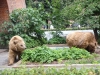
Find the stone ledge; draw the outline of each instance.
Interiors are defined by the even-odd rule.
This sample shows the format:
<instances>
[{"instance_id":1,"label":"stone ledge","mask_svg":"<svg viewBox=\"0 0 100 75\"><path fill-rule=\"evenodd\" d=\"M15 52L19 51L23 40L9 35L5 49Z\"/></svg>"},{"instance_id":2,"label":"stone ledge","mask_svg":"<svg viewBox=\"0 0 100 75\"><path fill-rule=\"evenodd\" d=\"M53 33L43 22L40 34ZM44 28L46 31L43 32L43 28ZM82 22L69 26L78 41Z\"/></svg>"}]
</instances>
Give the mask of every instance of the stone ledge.
<instances>
[{"instance_id":1,"label":"stone ledge","mask_svg":"<svg viewBox=\"0 0 100 75\"><path fill-rule=\"evenodd\" d=\"M22 67L31 68L36 68L40 67L47 68L62 68L67 67L68 69L73 68L79 69L84 68L100 68L100 64L69 64L71 65L67 64L69 65L63 64L46 64L32 65L20 65L22 61L21 60L19 61L13 65L11 66L0 66L0 70L14 68L24 68Z\"/></svg>"}]
</instances>

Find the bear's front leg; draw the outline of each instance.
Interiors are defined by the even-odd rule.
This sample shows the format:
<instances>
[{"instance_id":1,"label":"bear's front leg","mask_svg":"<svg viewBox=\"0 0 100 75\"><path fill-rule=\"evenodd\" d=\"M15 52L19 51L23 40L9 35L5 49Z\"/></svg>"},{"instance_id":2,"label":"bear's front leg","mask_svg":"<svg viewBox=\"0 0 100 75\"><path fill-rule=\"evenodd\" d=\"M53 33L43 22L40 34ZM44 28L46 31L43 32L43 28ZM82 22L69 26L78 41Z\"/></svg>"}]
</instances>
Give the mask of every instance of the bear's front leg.
<instances>
[{"instance_id":1,"label":"bear's front leg","mask_svg":"<svg viewBox=\"0 0 100 75\"><path fill-rule=\"evenodd\" d=\"M15 60L16 55L12 52L9 52L9 61L8 66L13 65Z\"/></svg>"},{"instance_id":2,"label":"bear's front leg","mask_svg":"<svg viewBox=\"0 0 100 75\"><path fill-rule=\"evenodd\" d=\"M18 55L18 62L21 58L21 56L22 52L19 52Z\"/></svg>"}]
</instances>

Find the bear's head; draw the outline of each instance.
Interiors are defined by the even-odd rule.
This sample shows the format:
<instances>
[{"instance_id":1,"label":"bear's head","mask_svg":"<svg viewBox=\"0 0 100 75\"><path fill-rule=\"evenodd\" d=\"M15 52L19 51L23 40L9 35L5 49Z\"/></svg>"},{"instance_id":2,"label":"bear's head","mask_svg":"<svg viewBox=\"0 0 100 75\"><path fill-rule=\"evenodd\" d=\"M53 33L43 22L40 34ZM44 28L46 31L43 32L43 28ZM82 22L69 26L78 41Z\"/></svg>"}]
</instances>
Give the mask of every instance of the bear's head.
<instances>
[{"instance_id":1,"label":"bear's head","mask_svg":"<svg viewBox=\"0 0 100 75\"><path fill-rule=\"evenodd\" d=\"M94 53L96 48L97 48L97 42L91 42L93 43L89 43L88 47L87 45L87 49L90 53Z\"/></svg>"},{"instance_id":2,"label":"bear's head","mask_svg":"<svg viewBox=\"0 0 100 75\"><path fill-rule=\"evenodd\" d=\"M24 40L20 37L21 38L15 37L14 36L13 43L15 46L17 50L18 51L22 51L26 49L26 46Z\"/></svg>"}]
</instances>

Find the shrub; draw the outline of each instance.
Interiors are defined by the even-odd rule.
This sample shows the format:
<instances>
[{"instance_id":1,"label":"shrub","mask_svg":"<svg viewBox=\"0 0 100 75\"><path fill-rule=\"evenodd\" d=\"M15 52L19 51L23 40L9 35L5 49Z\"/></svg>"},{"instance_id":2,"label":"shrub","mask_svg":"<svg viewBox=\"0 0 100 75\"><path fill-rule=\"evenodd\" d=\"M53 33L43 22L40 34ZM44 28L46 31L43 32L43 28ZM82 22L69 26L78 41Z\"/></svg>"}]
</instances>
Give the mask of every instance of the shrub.
<instances>
[{"instance_id":1,"label":"shrub","mask_svg":"<svg viewBox=\"0 0 100 75\"><path fill-rule=\"evenodd\" d=\"M24 37L28 39L27 42L30 40L34 42L34 40L38 41L40 45L45 43L46 38L45 40L44 36L44 32L45 31L41 30L42 25L46 24L45 23L45 18L44 20L45 15L44 17L44 12L40 12L42 11L42 8L38 9L28 8L24 8L26 9L18 9L13 11L10 15L10 17L11 21L9 22L7 22L2 25L0 30L2 30L2 32L0 32L0 39L2 39L2 41L0 43L1 44L5 45L6 43L7 45L9 40L12 36L17 35L23 36L23 34L27 35L27 37Z\"/></svg>"},{"instance_id":2,"label":"shrub","mask_svg":"<svg viewBox=\"0 0 100 75\"><path fill-rule=\"evenodd\" d=\"M33 48L39 45L40 45L40 43L38 39L36 40L35 41L34 37L31 37L25 34L21 34L21 37L23 37L25 41L26 47L29 48Z\"/></svg>"},{"instance_id":3,"label":"shrub","mask_svg":"<svg viewBox=\"0 0 100 75\"><path fill-rule=\"evenodd\" d=\"M66 41L65 37L61 37L60 35L62 35L62 32L58 31L50 33L54 36L48 41L48 44L62 44L66 43Z\"/></svg>"},{"instance_id":4,"label":"shrub","mask_svg":"<svg viewBox=\"0 0 100 75\"><path fill-rule=\"evenodd\" d=\"M63 37L55 37L51 38L48 42L48 44L65 44L66 42L65 38Z\"/></svg>"}]
</instances>

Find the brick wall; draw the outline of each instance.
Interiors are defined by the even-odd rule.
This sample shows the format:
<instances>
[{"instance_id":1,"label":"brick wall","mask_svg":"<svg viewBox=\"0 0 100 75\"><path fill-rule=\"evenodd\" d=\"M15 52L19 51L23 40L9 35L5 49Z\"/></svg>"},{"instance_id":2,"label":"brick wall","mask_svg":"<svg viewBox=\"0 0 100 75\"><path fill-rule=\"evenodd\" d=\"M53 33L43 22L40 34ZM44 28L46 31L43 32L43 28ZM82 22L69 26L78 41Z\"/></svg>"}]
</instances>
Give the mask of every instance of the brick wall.
<instances>
[{"instance_id":1,"label":"brick wall","mask_svg":"<svg viewBox=\"0 0 100 75\"><path fill-rule=\"evenodd\" d=\"M10 14L13 10L21 8L26 8L25 0L7 0L9 11Z\"/></svg>"},{"instance_id":2,"label":"brick wall","mask_svg":"<svg viewBox=\"0 0 100 75\"><path fill-rule=\"evenodd\" d=\"M9 20L9 12L10 14L13 10L21 8L26 8L25 0L0 0L0 24L1 24L5 21Z\"/></svg>"},{"instance_id":3,"label":"brick wall","mask_svg":"<svg viewBox=\"0 0 100 75\"><path fill-rule=\"evenodd\" d=\"M7 4L6 0L0 0L0 24L4 22L4 21L9 19L9 17L8 13L9 13Z\"/></svg>"}]
</instances>

